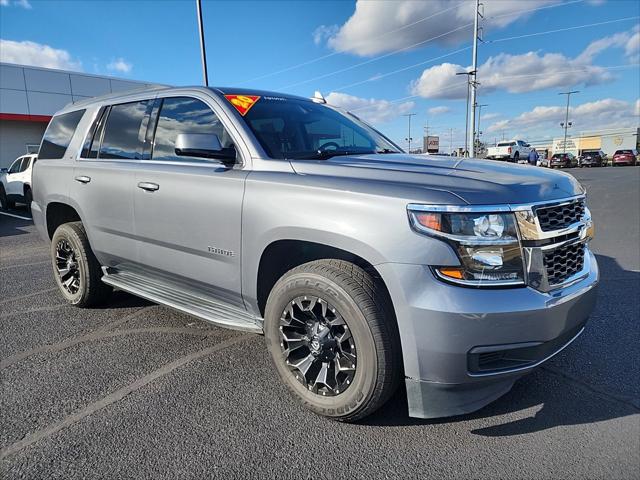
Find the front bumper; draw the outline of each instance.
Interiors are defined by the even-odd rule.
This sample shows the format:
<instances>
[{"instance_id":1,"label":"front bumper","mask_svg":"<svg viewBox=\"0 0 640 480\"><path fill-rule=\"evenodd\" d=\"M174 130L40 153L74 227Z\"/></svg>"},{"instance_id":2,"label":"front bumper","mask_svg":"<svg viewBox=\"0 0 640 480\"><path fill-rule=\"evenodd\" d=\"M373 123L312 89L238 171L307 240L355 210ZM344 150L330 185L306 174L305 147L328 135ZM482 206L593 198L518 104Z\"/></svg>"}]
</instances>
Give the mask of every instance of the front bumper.
<instances>
[{"instance_id":1,"label":"front bumper","mask_svg":"<svg viewBox=\"0 0 640 480\"><path fill-rule=\"evenodd\" d=\"M581 280L565 288L546 293L527 287L508 289L477 289L455 286L438 281L427 266L388 263L377 266L390 292L396 311L401 339L410 417L433 418L464 414L479 409L509 391L515 381L563 349L579 335L595 303L599 274L594 255L587 249L588 275ZM500 364L500 368L481 371L474 367L477 352L523 348L531 361L519 364Z\"/></svg>"}]
</instances>

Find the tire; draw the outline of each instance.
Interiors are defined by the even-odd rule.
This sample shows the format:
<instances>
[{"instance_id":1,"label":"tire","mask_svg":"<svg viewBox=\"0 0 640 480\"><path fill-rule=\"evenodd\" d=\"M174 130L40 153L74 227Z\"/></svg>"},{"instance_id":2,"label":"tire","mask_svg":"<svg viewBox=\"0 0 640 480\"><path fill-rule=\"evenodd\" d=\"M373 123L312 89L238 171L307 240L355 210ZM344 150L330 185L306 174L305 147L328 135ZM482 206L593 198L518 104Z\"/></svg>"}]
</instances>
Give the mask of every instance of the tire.
<instances>
[{"instance_id":1,"label":"tire","mask_svg":"<svg viewBox=\"0 0 640 480\"><path fill-rule=\"evenodd\" d=\"M5 191L3 185L0 184L0 210L9 210L14 208L15 206L15 202L8 199Z\"/></svg>"},{"instance_id":2,"label":"tire","mask_svg":"<svg viewBox=\"0 0 640 480\"><path fill-rule=\"evenodd\" d=\"M51 244L51 254L54 277L61 293L69 303L78 307L88 307L104 303L110 296L112 288L101 281L102 275L101 266L92 251L82 222L72 222L60 225L54 233ZM64 252L63 257L69 252L70 262L65 263L57 259L57 253ZM69 270L67 274L61 275L61 267L63 272Z\"/></svg>"},{"instance_id":3,"label":"tire","mask_svg":"<svg viewBox=\"0 0 640 480\"><path fill-rule=\"evenodd\" d=\"M400 342L394 312L384 288L366 271L350 262L324 259L303 264L291 270L276 282L268 298L265 311L265 340L278 374L293 396L314 413L339 421L352 422L368 416L382 406L394 393L402 376L402 368ZM314 352L314 342L317 337L308 333L296 342L307 343L294 348L288 359L284 350L294 345L292 329L304 332L322 313L325 306L327 313L325 320L330 319L332 307L338 320L343 319L344 326L332 327L350 331L351 339L340 342L329 334L324 339L334 338L333 351L354 345L351 352L356 360L348 360L346 371L331 378L331 372L343 371L329 366L325 377L328 383L317 383L325 364L324 354L333 355L331 349L324 351L324 346ZM304 361L292 360L294 353L313 362L304 374L289 364L297 362L304 365ZM299 318L307 316L307 323L286 319L289 310ZM315 313L311 316L299 307L311 308ZM348 357L334 356L337 364ZM338 376L353 375L340 383ZM289 336L288 343L282 333ZM328 387L333 380L334 388ZM319 372L314 379L314 370Z\"/></svg>"},{"instance_id":4,"label":"tire","mask_svg":"<svg viewBox=\"0 0 640 480\"><path fill-rule=\"evenodd\" d=\"M27 207L27 211L30 215L31 213L31 203L33 199L32 192L30 188L26 188L24 193L25 201Z\"/></svg>"}]
</instances>

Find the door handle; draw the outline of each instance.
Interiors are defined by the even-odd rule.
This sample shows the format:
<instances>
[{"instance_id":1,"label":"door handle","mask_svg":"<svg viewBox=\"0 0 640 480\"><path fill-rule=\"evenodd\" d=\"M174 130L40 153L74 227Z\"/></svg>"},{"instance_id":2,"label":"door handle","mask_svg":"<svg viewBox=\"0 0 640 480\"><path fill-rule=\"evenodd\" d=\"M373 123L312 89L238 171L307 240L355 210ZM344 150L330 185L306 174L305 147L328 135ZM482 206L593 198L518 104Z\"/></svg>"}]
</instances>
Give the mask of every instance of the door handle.
<instances>
[{"instance_id":1,"label":"door handle","mask_svg":"<svg viewBox=\"0 0 640 480\"><path fill-rule=\"evenodd\" d=\"M91 180L92 179L88 176L77 176L76 175L75 180L81 183L86 184L90 182Z\"/></svg>"},{"instance_id":2,"label":"door handle","mask_svg":"<svg viewBox=\"0 0 640 480\"><path fill-rule=\"evenodd\" d=\"M151 182L139 182L137 186L143 190L151 192L156 191L159 189L159 185Z\"/></svg>"}]
</instances>

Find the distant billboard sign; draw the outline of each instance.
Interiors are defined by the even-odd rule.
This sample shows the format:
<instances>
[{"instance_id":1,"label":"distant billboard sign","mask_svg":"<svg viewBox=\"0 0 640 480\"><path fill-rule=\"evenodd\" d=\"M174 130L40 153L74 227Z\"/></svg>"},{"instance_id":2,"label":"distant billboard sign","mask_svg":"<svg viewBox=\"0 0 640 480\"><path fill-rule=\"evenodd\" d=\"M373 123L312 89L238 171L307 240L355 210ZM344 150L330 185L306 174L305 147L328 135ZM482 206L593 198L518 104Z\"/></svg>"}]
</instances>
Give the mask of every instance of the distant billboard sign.
<instances>
[{"instance_id":1,"label":"distant billboard sign","mask_svg":"<svg viewBox=\"0 0 640 480\"><path fill-rule=\"evenodd\" d=\"M439 137L437 136L426 136L424 138L423 151L429 153L438 153L439 151Z\"/></svg>"},{"instance_id":2,"label":"distant billboard sign","mask_svg":"<svg viewBox=\"0 0 640 480\"><path fill-rule=\"evenodd\" d=\"M577 156L578 154L578 147L577 142L573 140L575 139L567 138L565 142L564 138L560 138L558 139L554 139L553 146L553 153L571 153Z\"/></svg>"}]
</instances>

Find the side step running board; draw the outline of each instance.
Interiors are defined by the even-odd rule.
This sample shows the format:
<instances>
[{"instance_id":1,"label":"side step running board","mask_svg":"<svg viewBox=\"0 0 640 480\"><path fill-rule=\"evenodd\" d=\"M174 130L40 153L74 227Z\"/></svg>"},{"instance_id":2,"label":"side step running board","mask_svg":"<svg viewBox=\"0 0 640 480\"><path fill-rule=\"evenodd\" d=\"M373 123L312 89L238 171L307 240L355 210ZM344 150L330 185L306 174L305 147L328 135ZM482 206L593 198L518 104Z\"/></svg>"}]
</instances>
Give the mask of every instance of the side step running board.
<instances>
[{"instance_id":1,"label":"side step running board","mask_svg":"<svg viewBox=\"0 0 640 480\"><path fill-rule=\"evenodd\" d=\"M227 328L263 334L262 319L253 315L242 309L219 302L198 294L187 291L175 286L162 283L134 273L120 271L111 273L105 272L102 278L103 282L116 288L157 303L162 304L202 319Z\"/></svg>"}]
</instances>

